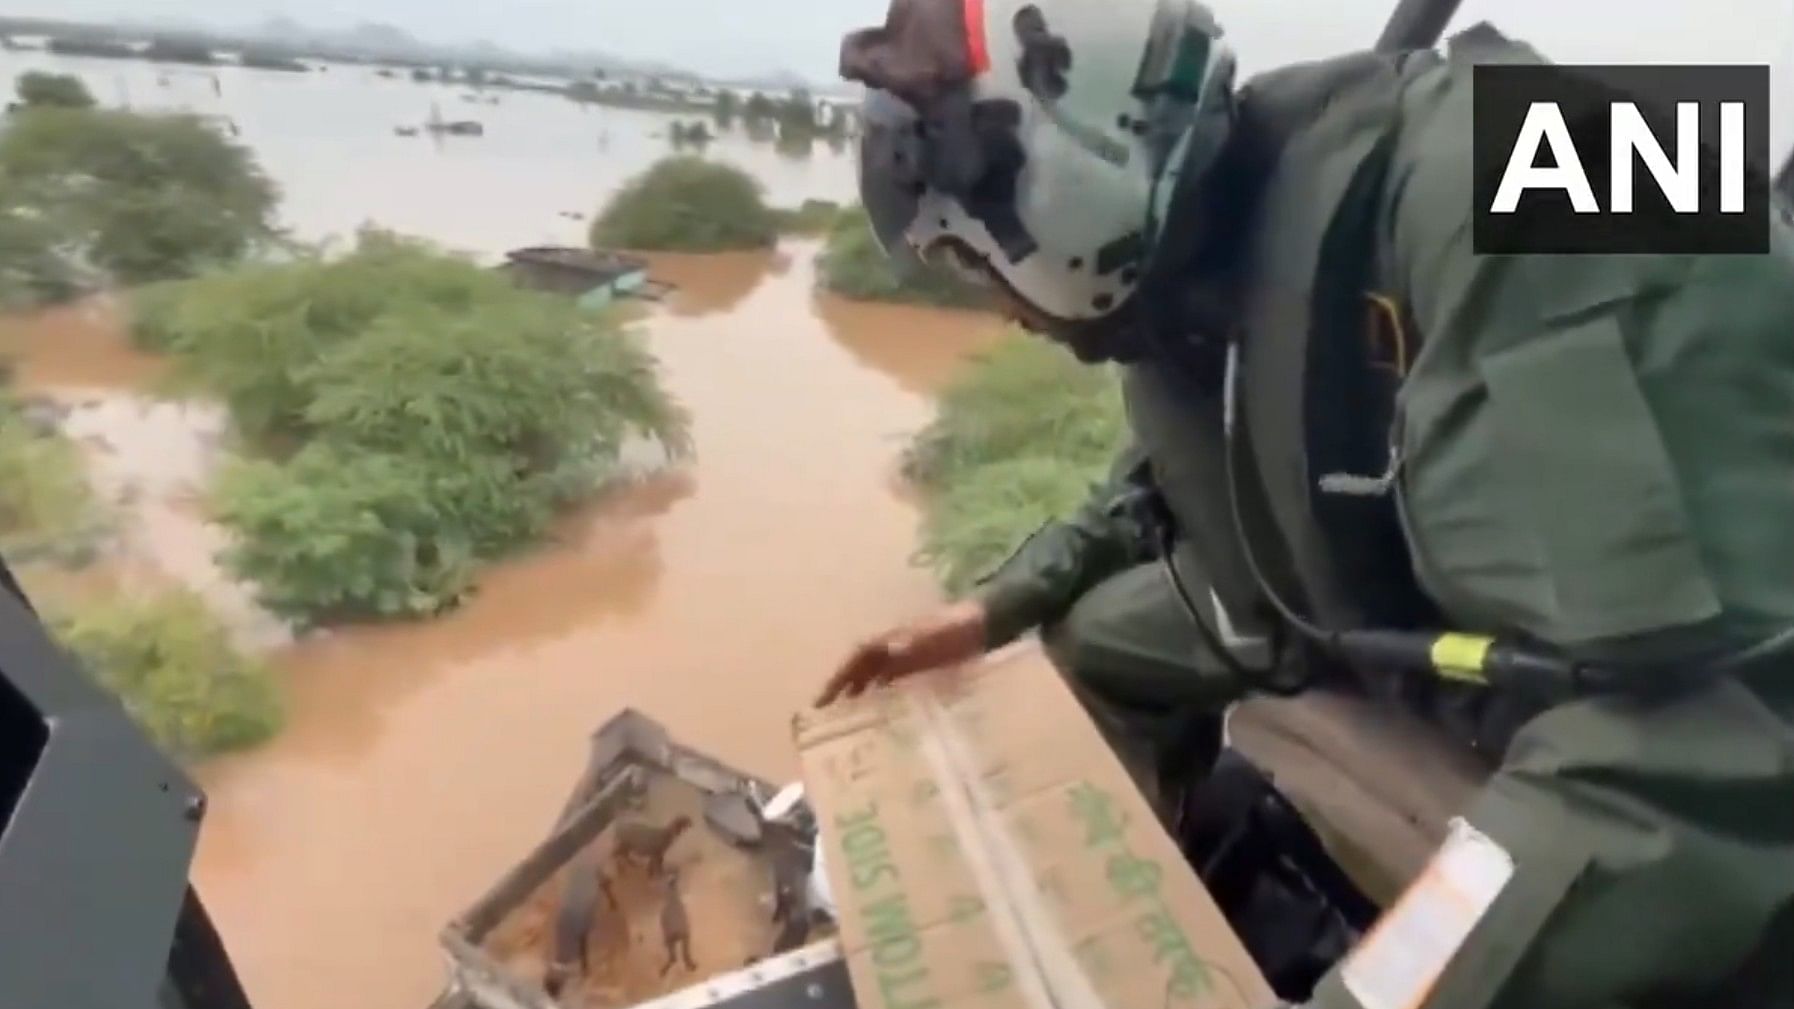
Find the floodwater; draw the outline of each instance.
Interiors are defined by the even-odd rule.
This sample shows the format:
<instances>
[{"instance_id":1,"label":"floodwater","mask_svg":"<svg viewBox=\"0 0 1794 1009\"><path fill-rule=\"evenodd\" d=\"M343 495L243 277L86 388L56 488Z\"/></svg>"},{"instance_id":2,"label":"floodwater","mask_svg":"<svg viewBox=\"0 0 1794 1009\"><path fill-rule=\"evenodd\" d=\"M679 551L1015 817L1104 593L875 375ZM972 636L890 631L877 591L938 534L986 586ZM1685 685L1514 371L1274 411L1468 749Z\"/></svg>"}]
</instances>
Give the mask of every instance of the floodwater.
<instances>
[{"instance_id":1,"label":"floodwater","mask_svg":"<svg viewBox=\"0 0 1794 1009\"><path fill-rule=\"evenodd\" d=\"M903 438L931 416L930 396L969 355L1001 335L995 319L966 313L855 305L813 294L813 244L789 243L778 253L655 259L655 273L680 289L640 322L673 393L692 411L697 458L565 517L551 544L492 568L467 606L431 623L325 633L280 652L290 696L290 725L268 746L199 769L212 801L194 874L258 1009L417 1009L435 995L443 975L435 934L545 834L582 764L589 731L624 705L637 707L723 759L776 779L796 773L787 721L854 639L933 603L931 579L909 564L916 516L894 473ZM591 207L663 149L643 132L663 119L556 107L531 120L520 95L480 110L489 134L462 149L390 137L390 118L427 115L429 89L338 67L328 75L223 74L244 132L292 198L287 210L299 231L322 235L367 217L491 255L513 242L575 238L581 225L557 219L559 209ZM157 381L157 362L125 349L102 306L55 313L12 334L21 384L34 389L137 389ZM821 147L808 163L726 146L715 154L749 162L778 201L845 197L851 173ZM610 152L592 149L600 118L610 117ZM145 78L146 68L106 62L105 73Z\"/></svg>"},{"instance_id":2,"label":"floodwater","mask_svg":"<svg viewBox=\"0 0 1794 1009\"><path fill-rule=\"evenodd\" d=\"M557 95L518 91L486 91L497 105L469 102L472 88L383 77L370 66L331 66L327 72L296 74L227 67L204 68L0 50L0 90L8 90L17 73L37 69L79 75L102 103L228 117L282 190L284 222L302 239L348 236L369 220L466 251L489 255L533 243L581 244L600 200L626 179L672 151L666 132L673 120L655 113L580 105ZM763 182L769 202L785 207L809 198L852 201L853 176L848 158L820 141L801 155L750 141L737 129L709 145L706 156L738 165ZM447 120L476 119L485 127L483 137L398 137L393 129L430 121L435 109Z\"/></svg>"},{"instance_id":3,"label":"floodwater","mask_svg":"<svg viewBox=\"0 0 1794 1009\"><path fill-rule=\"evenodd\" d=\"M670 311L645 324L673 392L692 409L697 461L568 518L551 547L493 569L465 609L430 624L329 635L290 652L293 723L269 748L204 769L212 804L197 875L253 993L267 1009L420 1006L440 979L433 935L545 833L582 763L589 731L624 704L637 707L730 762L779 779L795 773L787 720L855 637L931 603L931 581L907 563L916 518L892 482L900 435L927 420L930 405L917 386L943 374L938 346L967 350L990 339L990 321L938 312L887 316L859 326L850 307L815 310L806 248L778 273L766 255L664 262L659 273L683 286ZM878 344L877 359L854 349Z\"/></svg>"}]
</instances>

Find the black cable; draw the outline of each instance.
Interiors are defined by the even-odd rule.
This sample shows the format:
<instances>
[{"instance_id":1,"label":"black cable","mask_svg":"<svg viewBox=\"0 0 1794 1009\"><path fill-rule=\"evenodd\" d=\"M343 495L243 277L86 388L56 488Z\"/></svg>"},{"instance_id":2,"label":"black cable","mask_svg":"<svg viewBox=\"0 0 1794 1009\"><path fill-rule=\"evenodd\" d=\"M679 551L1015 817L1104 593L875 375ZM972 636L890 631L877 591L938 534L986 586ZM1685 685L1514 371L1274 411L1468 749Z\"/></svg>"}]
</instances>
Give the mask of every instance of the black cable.
<instances>
[{"instance_id":1,"label":"black cable","mask_svg":"<svg viewBox=\"0 0 1794 1009\"><path fill-rule=\"evenodd\" d=\"M1161 563L1184 610L1206 645L1219 659L1229 672L1243 683L1253 684L1272 693L1296 693L1297 689L1279 688L1270 682L1271 669L1255 670L1243 663L1221 639L1219 633L1207 623L1178 570L1174 555L1174 539L1168 526L1161 525L1159 541ZM1274 653L1271 667L1276 666Z\"/></svg>"},{"instance_id":2,"label":"black cable","mask_svg":"<svg viewBox=\"0 0 1794 1009\"><path fill-rule=\"evenodd\" d=\"M1337 653L1339 634L1321 627L1305 618L1283 599L1270 582L1258 562L1251 537L1247 534L1239 493L1239 480L1237 466L1237 439L1235 430L1237 407L1238 344L1234 343L1228 346L1224 385L1223 450L1224 454L1224 477L1234 532L1247 568L1260 591L1275 610L1294 630L1331 652Z\"/></svg>"},{"instance_id":3,"label":"black cable","mask_svg":"<svg viewBox=\"0 0 1794 1009\"><path fill-rule=\"evenodd\" d=\"M1769 657L1785 654L1794 648L1794 627L1790 627L1750 645L1714 659L1706 667L1718 673L1731 673Z\"/></svg>"},{"instance_id":4,"label":"black cable","mask_svg":"<svg viewBox=\"0 0 1794 1009\"><path fill-rule=\"evenodd\" d=\"M1715 678L1768 658L1794 651L1794 627L1705 659L1673 663L1592 663L1579 661L1556 652L1477 635L1391 630L1328 630L1305 618L1282 598L1259 565L1241 508L1237 462L1237 384L1240 365L1238 343L1228 346L1224 388L1224 478L1235 531L1247 568L1264 596L1290 627L1331 655L1355 665L1372 662L1398 665L1487 685L1492 683L1544 695L1578 694L1592 690L1645 692Z\"/></svg>"}]
</instances>

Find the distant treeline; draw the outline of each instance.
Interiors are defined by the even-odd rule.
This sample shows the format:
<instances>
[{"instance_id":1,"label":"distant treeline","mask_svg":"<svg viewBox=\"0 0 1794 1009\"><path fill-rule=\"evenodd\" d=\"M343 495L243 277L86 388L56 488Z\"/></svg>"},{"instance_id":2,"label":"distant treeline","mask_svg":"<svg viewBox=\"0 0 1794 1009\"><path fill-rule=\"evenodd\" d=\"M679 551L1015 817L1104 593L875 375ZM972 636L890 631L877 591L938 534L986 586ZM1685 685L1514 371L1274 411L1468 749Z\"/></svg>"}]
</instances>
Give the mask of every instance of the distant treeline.
<instances>
[{"instance_id":1,"label":"distant treeline","mask_svg":"<svg viewBox=\"0 0 1794 1009\"><path fill-rule=\"evenodd\" d=\"M53 54L108 58L119 58L132 59L142 57L140 51L127 44L96 39L52 37L46 44L46 49Z\"/></svg>"},{"instance_id":2,"label":"distant treeline","mask_svg":"<svg viewBox=\"0 0 1794 1009\"><path fill-rule=\"evenodd\" d=\"M133 28L61 20L0 15L0 36L46 37L57 40L57 53L115 58L144 58L135 45L152 37L210 51L251 51L287 60L434 68L446 63L460 65L475 62L489 73L575 77L591 72L591 65L562 58L535 58L497 52L471 61L448 51L432 52L423 47L400 48L309 39L289 44L274 38L207 31Z\"/></svg>"},{"instance_id":3,"label":"distant treeline","mask_svg":"<svg viewBox=\"0 0 1794 1009\"><path fill-rule=\"evenodd\" d=\"M309 72L311 68L304 63L294 58L264 49L249 49L242 52L240 59L241 65L256 69L296 72Z\"/></svg>"},{"instance_id":4,"label":"distant treeline","mask_svg":"<svg viewBox=\"0 0 1794 1009\"><path fill-rule=\"evenodd\" d=\"M56 54L96 58L133 59L204 66L220 65L228 62L211 49L191 42L156 38L141 48L121 43L90 39L52 37L46 43L46 51ZM238 62L244 67L295 72L308 72L311 68L302 62L279 51L262 48L249 48L242 51Z\"/></svg>"}]
</instances>

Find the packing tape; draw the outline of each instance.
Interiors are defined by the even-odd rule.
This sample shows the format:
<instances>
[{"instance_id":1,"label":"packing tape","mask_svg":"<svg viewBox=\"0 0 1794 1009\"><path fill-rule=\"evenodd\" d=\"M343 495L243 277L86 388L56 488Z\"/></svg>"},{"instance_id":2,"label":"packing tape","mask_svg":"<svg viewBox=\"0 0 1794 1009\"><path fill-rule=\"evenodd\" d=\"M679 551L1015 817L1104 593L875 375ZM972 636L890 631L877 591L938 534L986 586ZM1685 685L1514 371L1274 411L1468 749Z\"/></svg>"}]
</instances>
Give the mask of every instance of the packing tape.
<instances>
[{"instance_id":1,"label":"packing tape","mask_svg":"<svg viewBox=\"0 0 1794 1009\"><path fill-rule=\"evenodd\" d=\"M1016 973L1015 982L1031 1009L1107 1009L1037 890L1025 856L979 775L974 752L950 711L928 690L911 690L906 695L916 719L928 730L920 734L919 750L935 776L950 825L984 899L989 920Z\"/></svg>"}]
</instances>

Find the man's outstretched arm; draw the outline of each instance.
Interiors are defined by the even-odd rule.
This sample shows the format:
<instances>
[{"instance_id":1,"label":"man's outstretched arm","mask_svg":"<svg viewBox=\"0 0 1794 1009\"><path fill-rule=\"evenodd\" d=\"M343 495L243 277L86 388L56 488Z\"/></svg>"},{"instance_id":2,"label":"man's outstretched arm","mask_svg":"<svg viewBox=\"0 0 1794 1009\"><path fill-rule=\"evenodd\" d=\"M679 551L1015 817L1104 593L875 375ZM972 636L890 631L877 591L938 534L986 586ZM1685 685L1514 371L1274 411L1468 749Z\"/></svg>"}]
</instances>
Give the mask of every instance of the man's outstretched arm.
<instances>
[{"instance_id":1,"label":"man's outstretched arm","mask_svg":"<svg viewBox=\"0 0 1794 1009\"><path fill-rule=\"evenodd\" d=\"M1086 502L1073 515L1045 524L1022 543L1014 553L981 582L974 597L985 610L987 647L996 648L1062 615L1081 595L1110 575L1151 558L1157 548L1150 513L1156 492L1143 452L1131 446L1119 455L1106 481L1095 486Z\"/></svg>"}]
</instances>

